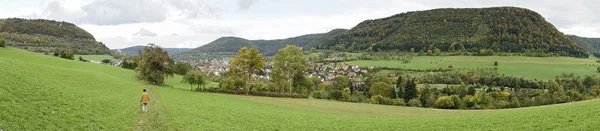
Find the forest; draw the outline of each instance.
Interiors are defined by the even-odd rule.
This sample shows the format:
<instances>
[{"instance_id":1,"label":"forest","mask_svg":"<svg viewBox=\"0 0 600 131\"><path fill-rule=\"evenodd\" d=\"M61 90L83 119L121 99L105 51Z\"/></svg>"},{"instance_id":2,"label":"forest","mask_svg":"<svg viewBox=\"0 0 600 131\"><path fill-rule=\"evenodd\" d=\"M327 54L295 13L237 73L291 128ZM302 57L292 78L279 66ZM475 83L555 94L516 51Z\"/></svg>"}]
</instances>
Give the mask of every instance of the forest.
<instances>
[{"instance_id":1,"label":"forest","mask_svg":"<svg viewBox=\"0 0 600 131\"><path fill-rule=\"evenodd\" d=\"M64 50L72 52L76 54L110 54L111 52L102 42L98 42L91 34L71 23L51 20L35 19L7 18L9 19L0 19L0 34L5 40L7 46L14 47L35 52L59 52Z\"/></svg>"},{"instance_id":2,"label":"forest","mask_svg":"<svg viewBox=\"0 0 600 131\"><path fill-rule=\"evenodd\" d=\"M416 11L398 14L390 17L372 20L367 20L361 23L349 30L340 34L316 46L321 49L333 49L345 51L373 51L398 49L399 50L408 51L412 48L424 52L437 48L443 51L451 51L461 50L460 46L463 50L471 52L478 52L483 49L498 52L524 52L527 50L540 50L546 53L559 53L567 56L587 58L588 56L585 50L572 41L555 27L549 23L539 14L533 11L527 9L514 7L495 7L493 8L437 9L425 11Z\"/></svg>"}]
</instances>

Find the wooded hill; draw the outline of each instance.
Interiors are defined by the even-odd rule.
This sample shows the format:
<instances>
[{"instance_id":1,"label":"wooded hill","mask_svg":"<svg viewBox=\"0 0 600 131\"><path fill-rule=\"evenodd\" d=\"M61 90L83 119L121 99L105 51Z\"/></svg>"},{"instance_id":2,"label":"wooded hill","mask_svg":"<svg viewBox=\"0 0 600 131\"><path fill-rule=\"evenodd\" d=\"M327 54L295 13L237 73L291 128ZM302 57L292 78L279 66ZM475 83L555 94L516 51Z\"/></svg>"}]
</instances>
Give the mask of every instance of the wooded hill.
<instances>
[{"instance_id":1,"label":"wooded hill","mask_svg":"<svg viewBox=\"0 0 600 131\"><path fill-rule=\"evenodd\" d=\"M9 19L0 19L0 35L5 39L7 46L14 47L35 52L53 52L65 50L67 51L71 51L75 54L109 54L112 52L103 43L96 41L94 37L91 34L71 23L51 20L35 19L7 18Z\"/></svg>"},{"instance_id":2,"label":"wooded hill","mask_svg":"<svg viewBox=\"0 0 600 131\"><path fill-rule=\"evenodd\" d=\"M145 46L131 46L133 47L128 47L126 48L113 50L113 51L121 53L128 55L137 55L139 54L138 51L142 51L143 50ZM162 49L168 52L170 56L175 55L180 53L185 52L192 50L193 49L187 48L164 48Z\"/></svg>"},{"instance_id":3,"label":"wooded hill","mask_svg":"<svg viewBox=\"0 0 600 131\"><path fill-rule=\"evenodd\" d=\"M577 43L578 43L578 45L585 49L592 54L597 57L600 57L600 38L591 38L581 37L573 35L567 35L568 38L573 41Z\"/></svg>"},{"instance_id":4,"label":"wooded hill","mask_svg":"<svg viewBox=\"0 0 600 131\"><path fill-rule=\"evenodd\" d=\"M193 50L175 55L174 58L179 60L184 59L205 58L208 56L215 57L219 57L214 55L232 55L236 53L240 48L245 46L250 47L254 47L258 49L265 55L270 56L275 54L279 49L284 47L287 45L296 45L302 47L307 47L310 45L320 45L317 43L322 43L322 41L325 41L340 33L347 31L344 29L335 29L327 33L315 34L311 34L294 37L285 39L267 40L248 40L243 38L235 37L222 37L215 40L207 44L194 49Z\"/></svg>"},{"instance_id":5,"label":"wooded hill","mask_svg":"<svg viewBox=\"0 0 600 131\"><path fill-rule=\"evenodd\" d=\"M371 50L375 51L384 50L399 50L408 51L413 48L417 51L421 51L434 50L430 48L438 48L442 51L448 51L465 50L471 52L478 52L482 49L490 51L501 52L518 52L533 51L547 53L553 53L567 56L580 57L587 57L586 51L575 43L549 23L539 14L528 9L513 7L495 7L491 8L462 8L458 9L450 8L408 12L399 14L384 18L364 21L351 29L315 46L325 49L332 49L350 51L360 51Z\"/></svg>"}]
</instances>

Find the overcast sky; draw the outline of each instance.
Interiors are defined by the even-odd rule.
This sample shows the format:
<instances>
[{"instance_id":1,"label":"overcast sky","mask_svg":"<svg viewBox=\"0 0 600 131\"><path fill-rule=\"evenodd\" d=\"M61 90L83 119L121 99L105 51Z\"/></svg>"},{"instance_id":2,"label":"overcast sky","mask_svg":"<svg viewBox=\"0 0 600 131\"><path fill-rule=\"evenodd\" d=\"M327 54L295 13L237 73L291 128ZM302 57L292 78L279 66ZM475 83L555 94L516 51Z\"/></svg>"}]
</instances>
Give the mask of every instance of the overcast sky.
<instances>
[{"instance_id":1,"label":"overcast sky","mask_svg":"<svg viewBox=\"0 0 600 131\"><path fill-rule=\"evenodd\" d=\"M322 33L337 28L351 28L363 20L381 18L408 11L425 10L437 8L473 8L499 6L514 6L528 8L538 12L557 27L561 32L587 37L600 37L600 17L599 1L591 0L248 0L0 0L0 18L14 17L29 18L41 18L72 22L94 35L97 40L103 42L111 49L154 43L164 47L193 48L203 45L223 36L235 36L250 39L278 39L313 33Z\"/></svg>"}]
</instances>

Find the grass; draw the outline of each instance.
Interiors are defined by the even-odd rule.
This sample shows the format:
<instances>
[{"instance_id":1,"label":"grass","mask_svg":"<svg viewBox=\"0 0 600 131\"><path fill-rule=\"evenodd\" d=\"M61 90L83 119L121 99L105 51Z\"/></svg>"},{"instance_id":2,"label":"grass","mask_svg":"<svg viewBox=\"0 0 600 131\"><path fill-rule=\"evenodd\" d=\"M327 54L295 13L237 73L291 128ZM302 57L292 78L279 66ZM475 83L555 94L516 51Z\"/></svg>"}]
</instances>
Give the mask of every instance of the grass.
<instances>
[{"instance_id":1,"label":"grass","mask_svg":"<svg viewBox=\"0 0 600 131\"><path fill-rule=\"evenodd\" d=\"M0 117L0 129L7 130L597 130L597 121L600 117L600 99L546 106L515 109L493 110L448 110L390 106L332 101L326 100L275 98L193 92L189 91L189 85L180 83L180 75L166 80L167 86L150 86L135 80L132 71L120 68L68 60L41 55L10 48L0 48ZM151 99L148 113L141 113L139 105L140 92L144 88L149 90Z\"/></svg>"},{"instance_id":2,"label":"grass","mask_svg":"<svg viewBox=\"0 0 600 131\"><path fill-rule=\"evenodd\" d=\"M399 61L352 61L347 63L365 67L375 66L394 67L419 69L432 68L448 68L449 65L452 65L454 69L463 68L494 68L493 62L498 60L499 66L499 73L501 73L509 75L522 76L526 78L537 79L542 79L546 80L553 79L557 76L563 73L574 73L581 76L588 75L598 75L596 68L600 65L593 59L585 59L566 57L535 57L513 56L421 56L412 58L411 63L405 64Z\"/></svg>"},{"instance_id":3,"label":"grass","mask_svg":"<svg viewBox=\"0 0 600 131\"><path fill-rule=\"evenodd\" d=\"M112 56L108 55L75 55L74 57L77 61L80 56L85 59L88 60L92 60L101 61L105 59L108 59L112 61L113 60L115 60Z\"/></svg>"}]
</instances>

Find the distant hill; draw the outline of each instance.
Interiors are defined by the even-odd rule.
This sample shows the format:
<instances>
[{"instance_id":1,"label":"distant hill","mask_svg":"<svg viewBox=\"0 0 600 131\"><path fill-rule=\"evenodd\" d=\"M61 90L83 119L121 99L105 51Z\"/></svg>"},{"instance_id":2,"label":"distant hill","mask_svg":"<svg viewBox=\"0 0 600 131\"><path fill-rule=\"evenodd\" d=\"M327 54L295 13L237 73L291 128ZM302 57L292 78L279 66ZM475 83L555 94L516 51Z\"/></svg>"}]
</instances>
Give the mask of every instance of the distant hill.
<instances>
[{"instance_id":1,"label":"distant hill","mask_svg":"<svg viewBox=\"0 0 600 131\"><path fill-rule=\"evenodd\" d=\"M7 18L9 19L0 19L0 35L5 39L7 46L19 48L35 52L52 52L60 50L70 50L77 54L109 54L112 52L103 43L96 41L94 37L88 32L71 23L51 20L37 19Z\"/></svg>"},{"instance_id":2,"label":"distant hill","mask_svg":"<svg viewBox=\"0 0 600 131\"><path fill-rule=\"evenodd\" d=\"M595 57L600 57L600 38L591 38L581 37L573 35L567 35L568 38L578 44L589 52L595 55L598 55Z\"/></svg>"},{"instance_id":3,"label":"distant hill","mask_svg":"<svg viewBox=\"0 0 600 131\"><path fill-rule=\"evenodd\" d=\"M243 38L235 37L222 37L215 40L207 44L194 49L190 51L175 55L175 59L203 59L222 58L222 56L232 55L236 53L240 48L245 46L250 47L254 47L258 49L265 55L270 56L275 54L279 49L284 47L287 45L296 45L302 47L308 48L314 45L318 45L323 41L342 32L347 31L344 29L336 29L327 33L315 34L311 34L294 37L285 39L267 40L248 40Z\"/></svg>"},{"instance_id":4,"label":"distant hill","mask_svg":"<svg viewBox=\"0 0 600 131\"><path fill-rule=\"evenodd\" d=\"M443 51L447 51L458 50L461 44L467 50L471 52L477 52L481 49L491 50L501 52L518 52L533 51L549 53L550 52L577 57L587 57L586 51L575 43L549 23L539 14L528 9L513 7L495 7L491 8L464 8L458 9L450 8L408 12L399 14L384 18L364 21L351 29L315 46L320 48L342 50L350 51L355 50L367 50L370 46L373 51L384 50L398 50L409 51L412 47L417 51L426 50L429 48L438 48Z\"/></svg>"},{"instance_id":5,"label":"distant hill","mask_svg":"<svg viewBox=\"0 0 600 131\"><path fill-rule=\"evenodd\" d=\"M140 51L144 49L143 48L146 46L135 46L131 47L127 47L127 48L113 50L113 51L118 52L129 55L137 55L139 50ZM185 52L192 50L193 49L187 48L162 48L165 50L169 53L170 56L175 55L180 53Z\"/></svg>"}]
</instances>

